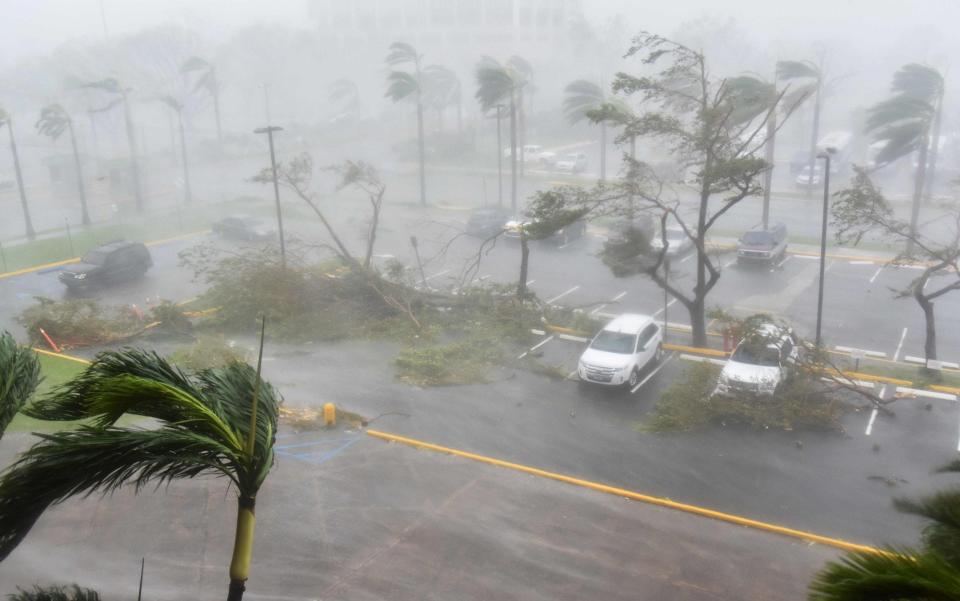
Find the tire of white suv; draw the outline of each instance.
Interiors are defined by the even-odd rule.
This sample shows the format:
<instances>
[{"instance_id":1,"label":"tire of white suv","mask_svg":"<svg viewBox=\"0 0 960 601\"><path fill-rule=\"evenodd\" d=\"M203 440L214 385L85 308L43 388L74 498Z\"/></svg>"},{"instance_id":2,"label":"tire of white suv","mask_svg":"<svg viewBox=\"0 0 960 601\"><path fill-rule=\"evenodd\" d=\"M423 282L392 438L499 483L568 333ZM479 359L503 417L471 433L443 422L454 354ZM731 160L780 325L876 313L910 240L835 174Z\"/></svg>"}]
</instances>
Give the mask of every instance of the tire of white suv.
<instances>
[{"instance_id":1,"label":"tire of white suv","mask_svg":"<svg viewBox=\"0 0 960 601\"><path fill-rule=\"evenodd\" d=\"M631 389L636 386L639 381L639 371L635 366L629 376L627 383L627 388Z\"/></svg>"}]
</instances>

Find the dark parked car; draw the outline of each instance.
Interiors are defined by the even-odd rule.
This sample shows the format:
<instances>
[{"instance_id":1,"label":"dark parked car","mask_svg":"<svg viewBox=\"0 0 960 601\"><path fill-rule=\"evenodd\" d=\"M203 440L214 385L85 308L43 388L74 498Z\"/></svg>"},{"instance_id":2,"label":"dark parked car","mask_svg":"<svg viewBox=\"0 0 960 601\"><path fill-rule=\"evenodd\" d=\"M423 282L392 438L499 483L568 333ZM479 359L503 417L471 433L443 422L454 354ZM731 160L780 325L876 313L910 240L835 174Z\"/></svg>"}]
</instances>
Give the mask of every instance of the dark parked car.
<instances>
[{"instance_id":1,"label":"dark parked car","mask_svg":"<svg viewBox=\"0 0 960 601\"><path fill-rule=\"evenodd\" d=\"M586 222L582 220L578 220L565 227L559 229L551 235L541 240L545 243L560 246L564 246L582 237L586 232L587 226ZM512 219L505 224L504 229L504 237L509 240L520 240L522 226L529 226L530 222L526 221L521 222L519 219Z\"/></svg>"},{"instance_id":2,"label":"dark parked car","mask_svg":"<svg viewBox=\"0 0 960 601\"><path fill-rule=\"evenodd\" d=\"M213 232L222 236L239 240L250 241L260 241L271 240L275 238L276 232L263 221L252 217L241 215L235 215L226 217L218 221L214 222L211 226Z\"/></svg>"},{"instance_id":3,"label":"dark parked car","mask_svg":"<svg viewBox=\"0 0 960 601\"><path fill-rule=\"evenodd\" d=\"M496 208L481 208L471 213L467 221L466 228L466 232L468 235L485 238L493 235L503 230L504 226L509 219L509 215L504 210Z\"/></svg>"},{"instance_id":4,"label":"dark parked car","mask_svg":"<svg viewBox=\"0 0 960 601\"><path fill-rule=\"evenodd\" d=\"M137 242L115 241L87 251L79 263L66 266L59 275L59 280L70 288L87 288L120 282L142 277L153 264L149 251L144 244Z\"/></svg>"},{"instance_id":5,"label":"dark parked car","mask_svg":"<svg viewBox=\"0 0 960 601\"><path fill-rule=\"evenodd\" d=\"M738 242L737 256L738 263L753 262L761 262L770 263L781 260L785 256L787 248L787 230L785 225L781 223L772 224L768 229L756 229L746 232Z\"/></svg>"}]
</instances>

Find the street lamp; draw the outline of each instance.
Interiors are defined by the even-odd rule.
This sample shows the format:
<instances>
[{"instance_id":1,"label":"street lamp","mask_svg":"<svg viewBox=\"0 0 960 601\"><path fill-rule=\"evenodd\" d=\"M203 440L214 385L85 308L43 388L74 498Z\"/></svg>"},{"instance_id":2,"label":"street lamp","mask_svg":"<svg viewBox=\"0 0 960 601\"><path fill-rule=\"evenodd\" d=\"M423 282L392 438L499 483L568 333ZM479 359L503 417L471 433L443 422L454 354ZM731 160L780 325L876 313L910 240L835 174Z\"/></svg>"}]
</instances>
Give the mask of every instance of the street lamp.
<instances>
[{"instance_id":1,"label":"street lamp","mask_svg":"<svg viewBox=\"0 0 960 601\"><path fill-rule=\"evenodd\" d=\"M824 178L824 188L822 214L822 227L821 231L819 285L817 311L816 332L815 343L818 350L821 346L822 316L824 289L826 240L829 196L829 183L830 175L831 155L835 153L836 149L828 146L825 150L817 154L817 158L825 159ZM812 171L809 178L813 179L813 173Z\"/></svg>"},{"instance_id":2,"label":"street lamp","mask_svg":"<svg viewBox=\"0 0 960 601\"><path fill-rule=\"evenodd\" d=\"M272 170L272 176L275 195L275 202L280 245L282 268L286 268L285 246L282 215L280 203L278 181L273 138L273 133L277 131L282 131L284 128L277 126L269 126L255 129L254 133L261 134L266 133L268 137Z\"/></svg>"}]
</instances>

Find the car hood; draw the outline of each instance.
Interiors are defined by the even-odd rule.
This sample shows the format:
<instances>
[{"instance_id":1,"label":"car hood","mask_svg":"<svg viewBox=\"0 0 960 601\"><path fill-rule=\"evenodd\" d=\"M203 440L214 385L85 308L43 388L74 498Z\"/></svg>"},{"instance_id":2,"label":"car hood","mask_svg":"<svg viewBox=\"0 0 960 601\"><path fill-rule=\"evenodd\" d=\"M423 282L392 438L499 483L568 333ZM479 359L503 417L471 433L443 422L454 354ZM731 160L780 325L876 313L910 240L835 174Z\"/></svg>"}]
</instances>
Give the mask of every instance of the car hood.
<instances>
[{"instance_id":1,"label":"car hood","mask_svg":"<svg viewBox=\"0 0 960 601\"><path fill-rule=\"evenodd\" d=\"M589 348L580 356L580 361L593 366L617 369L623 369L630 363L630 355L608 352Z\"/></svg>"},{"instance_id":2,"label":"car hood","mask_svg":"<svg viewBox=\"0 0 960 601\"><path fill-rule=\"evenodd\" d=\"M721 375L732 381L748 383L757 383L774 384L780 381L781 375L779 367L767 366L762 366L732 361L728 361L723 368Z\"/></svg>"},{"instance_id":3,"label":"car hood","mask_svg":"<svg viewBox=\"0 0 960 601\"><path fill-rule=\"evenodd\" d=\"M771 250L776 246L774 244L766 243L753 243L753 244L741 242L739 245L739 249L744 250L762 250L766 251Z\"/></svg>"},{"instance_id":4,"label":"car hood","mask_svg":"<svg viewBox=\"0 0 960 601\"><path fill-rule=\"evenodd\" d=\"M63 268L62 272L67 274L74 275L93 272L99 270L101 266L81 262L79 263L73 264Z\"/></svg>"}]
</instances>

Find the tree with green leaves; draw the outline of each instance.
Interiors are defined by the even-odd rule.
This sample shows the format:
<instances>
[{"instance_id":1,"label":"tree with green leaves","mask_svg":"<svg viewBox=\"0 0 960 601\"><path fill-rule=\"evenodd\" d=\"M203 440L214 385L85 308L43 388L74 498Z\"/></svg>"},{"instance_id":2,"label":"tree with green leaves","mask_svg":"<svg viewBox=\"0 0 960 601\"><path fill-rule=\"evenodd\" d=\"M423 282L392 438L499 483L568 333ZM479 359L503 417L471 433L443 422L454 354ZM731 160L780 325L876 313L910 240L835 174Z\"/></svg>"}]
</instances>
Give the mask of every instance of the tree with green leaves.
<instances>
[{"instance_id":1,"label":"tree with green leaves","mask_svg":"<svg viewBox=\"0 0 960 601\"><path fill-rule=\"evenodd\" d=\"M0 439L6 428L32 395L40 381L40 366L35 353L29 348L18 344L9 332L3 331L0 335Z\"/></svg>"},{"instance_id":2,"label":"tree with green leaves","mask_svg":"<svg viewBox=\"0 0 960 601\"><path fill-rule=\"evenodd\" d=\"M165 484L173 480L211 474L226 477L237 489L238 505L235 542L231 564L228 601L239 601L243 596L252 555L257 494L273 464L279 397L271 385L260 379L263 333L257 368L238 362L192 374L184 373L153 352L129 349L101 353L81 374L24 410L29 416L47 420L86 420L85 425L39 436L41 440L22 455L0 475L0 560L6 558L22 541L46 509L79 494L108 493L130 482L138 492L150 483ZM118 427L116 421L126 414L147 417L157 422L149 428Z\"/></svg>"},{"instance_id":3,"label":"tree with green leaves","mask_svg":"<svg viewBox=\"0 0 960 601\"><path fill-rule=\"evenodd\" d=\"M953 232L945 239L936 239L917 231L913 224L898 219L879 188L872 183L866 170L855 167L856 175L851 186L836 193L832 209L832 221L836 229L838 243L856 245L868 234L878 234L885 239L898 239L907 243L907 248L893 259L894 265L920 261L924 269L907 286L896 293L899 298L912 297L923 311L925 323L925 359L937 360L937 332L933 302L948 293L960 289L960 210L955 209L940 219L953 222ZM928 282L937 284L928 290Z\"/></svg>"},{"instance_id":4,"label":"tree with green leaves","mask_svg":"<svg viewBox=\"0 0 960 601\"><path fill-rule=\"evenodd\" d=\"M910 228L911 238L907 239L908 252L912 250L917 232L920 207L928 177L928 169L931 165L931 130L939 128L939 116L944 87L943 76L935 69L917 64L907 64L895 73L891 89L893 96L874 105L869 111L866 129L876 141L885 142L876 159L878 168L904 156L917 152L917 162L911 211ZM938 145L938 140L933 140L933 149Z\"/></svg>"},{"instance_id":5,"label":"tree with green leaves","mask_svg":"<svg viewBox=\"0 0 960 601\"><path fill-rule=\"evenodd\" d=\"M572 125L587 119L591 113L597 116L608 113L603 110L604 105L611 104L601 87L595 83L585 79L581 79L572 82L566 86L565 91L566 96L563 101L563 111ZM607 137L606 126L610 119L590 119L600 125L600 181L606 180L606 157ZM630 119L629 115L624 115L624 119Z\"/></svg>"},{"instance_id":6,"label":"tree with green leaves","mask_svg":"<svg viewBox=\"0 0 960 601\"><path fill-rule=\"evenodd\" d=\"M101 80L80 84L79 87L86 89L94 89L102 91L113 96L112 100L105 105L92 112L104 112L118 105L123 106L125 127L128 145L130 166L135 199L138 211L142 211L144 207L144 199L136 145L135 131L129 98L132 89L124 86L115 78L108 78Z\"/></svg>"},{"instance_id":7,"label":"tree with green leaves","mask_svg":"<svg viewBox=\"0 0 960 601\"><path fill-rule=\"evenodd\" d=\"M388 85L385 96L396 102L404 100L412 100L416 106L418 142L419 172L420 186L420 200L422 205L426 205L425 178L425 146L423 122L423 117L425 84L422 66L422 57L411 44L400 42L394 42L390 47L386 60L387 66L411 65L412 72L393 69L387 76Z\"/></svg>"},{"instance_id":8,"label":"tree with green leaves","mask_svg":"<svg viewBox=\"0 0 960 601\"><path fill-rule=\"evenodd\" d=\"M193 92L206 91L212 97L215 117L217 136L218 142L222 142L221 118L219 98L221 87L217 77L216 69L214 65L206 60L197 56L193 56L183 63L180 69L181 73L185 73L195 72L199 74L194 84Z\"/></svg>"},{"instance_id":9,"label":"tree with green leaves","mask_svg":"<svg viewBox=\"0 0 960 601\"><path fill-rule=\"evenodd\" d=\"M830 561L810 584L810 600L817 601L893 600L903 601L960 600L960 514L957 510L960 505L960 489L952 488L918 500L897 498L893 505L901 512L922 518L927 522L923 532L921 548L913 548L886 546L877 552L857 551L848 553L838 561ZM943 473L960 473L960 461L956 460L936 471Z\"/></svg>"},{"instance_id":10,"label":"tree with green leaves","mask_svg":"<svg viewBox=\"0 0 960 601\"><path fill-rule=\"evenodd\" d=\"M510 125L511 193L511 209L515 214L517 210L517 104L519 91L523 85L523 78L517 71L508 65L503 65L491 57L483 57L479 62L475 70L477 86L476 98L485 112L495 109L498 105L505 104L509 105ZM503 151L498 148L498 153Z\"/></svg>"},{"instance_id":11,"label":"tree with green leaves","mask_svg":"<svg viewBox=\"0 0 960 601\"><path fill-rule=\"evenodd\" d=\"M89 225L91 221L88 210L84 183L82 169L77 146L75 132L71 115L59 104L52 104L43 108L40 117L35 125L37 131L55 141L66 131L69 131L76 174L76 180L81 207L82 221L83 225Z\"/></svg>"},{"instance_id":12,"label":"tree with green leaves","mask_svg":"<svg viewBox=\"0 0 960 601\"><path fill-rule=\"evenodd\" d=\"M517 224L521 249L521 260L517 291L517 297L521 302L527 297L527 287L529 260L529 245L531 241L544 240L560 232L586 216L590 209L580 203L569 203L567 195L559 190L548 190L535 193L525 213L526 219Z\"/></svg>"},{"instance_id":13,"label":"tree with green leaves","mask_svg":"<svg viewBox=\"0 0 960 601\"><path fill-rule=\"evenodd\" d=\"M25 191L16 143L14 134L12 116L0 106L0 128L6 126L9 132L10 146L14 164L15 175L24 216L26 238L33 240L36 235L33 225Z\"/></svg>"},{"instance_id":14,"label":"tree with green leaves","mask_svg":"<svg viewBox=\"0 0 960 601\"><path fill-rule=\"evenodd\" d=\"M184 128L183 123L183 111L184 105L178 100L172 96L168 95L163 95L157 99L164 104L172 111L176 113L181 150L181 155L184 184L184 202L189 205L192 201L192 197L189 166L189 162Z\"/></svg>"},{"instance_id":15,"label":"tree with green leaves","mask_svg":"<svg viewBox=\"0 0 960 601\"><path fill-rule=\"evenodd\" d=\"M795 84L796 91L814 99L813 116L811 131L811 139L808 166L811 179L815 169L820 122L822 97L825 89L824 72L822 66L809 61L798 61L788 60L778 62L776 70L777 80ZM812 186L808 186L807 191L808 196L812 194Z\"/></svg>"}]
</instances>

